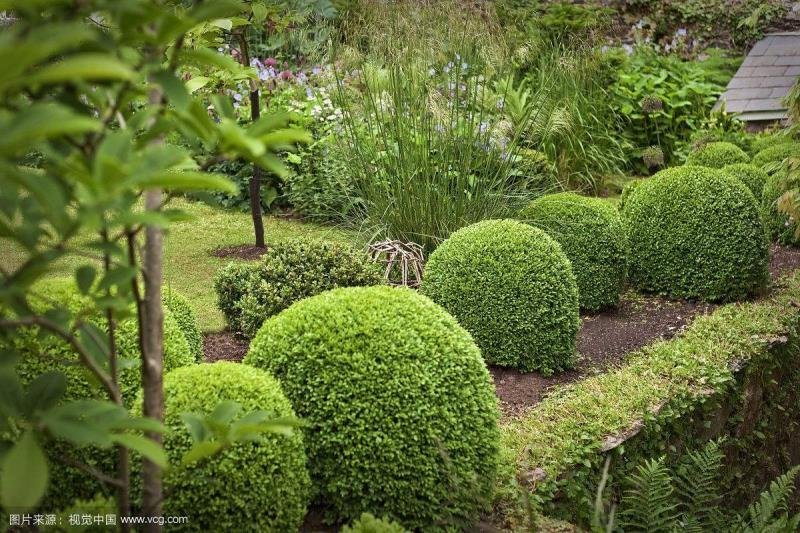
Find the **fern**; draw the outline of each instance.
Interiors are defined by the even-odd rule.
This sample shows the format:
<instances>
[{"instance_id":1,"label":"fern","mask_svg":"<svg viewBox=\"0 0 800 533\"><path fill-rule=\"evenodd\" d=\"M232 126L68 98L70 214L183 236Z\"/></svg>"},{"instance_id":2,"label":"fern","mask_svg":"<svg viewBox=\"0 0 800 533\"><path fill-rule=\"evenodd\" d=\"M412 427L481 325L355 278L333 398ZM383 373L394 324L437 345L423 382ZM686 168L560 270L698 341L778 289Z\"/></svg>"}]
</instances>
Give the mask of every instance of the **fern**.
<instances>
[{"instance_id":1,"label":"fern","mask_svg":"<svg viewBox=\"0 0 800 533\"><path fill-rule=\"evenodd\" d=\"M789 517L789 498L794 489L794 481L800 471L800 466L796 466L770 483L769 489L763 492L758 499L749 506L744 515L737 515L736 525L732 529L732 533L750 533L796 531L800 522L800 513Z\"/></svg>"},{"instance_id":2,"label":"fern","mask_svg":"<svg viewBox=\"0 0 800 533\"><path fill-rule=\"evenodd\" d=\"M672 478L668 469L665 464L665 456L654 460L649 460L637 467L637 473L631 476L629 482L630 486L623 495L621 502L620 526L623 530L644 531L652 533L667 532L673 531L678 515L674 488Z\"/></svg>"},{"instance_id":3,"label":"fern","mask_svg":"<svg viewBox=\"0 0 800 533\"><path fill-rule=\"evenodd\" d=\"M723 523L723 517L718 505L721 498L719 492L719 474L724 456L722 452L718 441L710 441L702 450L691 452L678 468L675 477L677 494L680 498L681 522L682 531L701 533L705 531L718 530L718 526Z\"/></svg>"}]
</instances>

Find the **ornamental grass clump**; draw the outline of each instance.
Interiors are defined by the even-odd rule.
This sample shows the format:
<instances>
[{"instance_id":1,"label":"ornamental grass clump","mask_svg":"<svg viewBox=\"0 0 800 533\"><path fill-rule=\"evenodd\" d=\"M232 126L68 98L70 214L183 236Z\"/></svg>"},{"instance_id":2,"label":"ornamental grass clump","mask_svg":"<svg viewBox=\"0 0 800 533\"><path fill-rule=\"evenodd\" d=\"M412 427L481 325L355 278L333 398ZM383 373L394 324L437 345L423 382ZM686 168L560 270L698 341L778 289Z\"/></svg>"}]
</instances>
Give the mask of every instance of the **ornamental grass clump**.
<instances>
[{"instance_id":1,"label":"ornamental grass clump","mask_svg":"<svg viewBox=\"0 0 800 533\"><path fill-rule=\"evenodd\" d=\"M695 165L719 169L725 166L740 163L746 163L750 162L750 158L744 150L732 143L722 142L713 142L705 144L688 155L686 162L687 165Z\"/></svg>"},{"instance_id":2,"label":"ornamental grass clump","mask_svg":"<svg viewBox=\"0 0 800 533\"><path fill-rule=\"evenodd\" d=\"M694 166L684 166L665 170L642 182L626 201L623 213L630 241L629 277L633 284L644 291L664 294L676 298L698 298L709 301L729 301L747 297L761 290L767 283L768 245L755 198L742 182L719 170Z\"/></svg>"},{"instance_id":3,"label":"ornamental grass clump","mask_svg":"<svg viewBox=\"0 0 800 533\"><path fill-rule=\"evenodd\" d=\"M378 286L339 288L299 301L264 323L243 362L269 371L280 381L298 416L307 422L306 439L309 467L316 492L330 519L346 523L367 512L396 521L410 530L467 529L473 524L490 499L498 460L498 405L490 375L472 338L450 315L427 298L408 288Z\"/></svg>"},{"instance_id":4,"label":"ornamental grass clump","mask_svg":"<svg viewBox=\"0 0 800 533\"><path fill-rule=\"evenodd\" d=\"M580 308L590 311L595 311L616 305L619 301L626 277L628 245L626 232L618 210L606 200L566 192L540 197L520 212L520 219L544 231L558 242L571 263L577 282Z\"/></svg>"},{"instance_id":5,"label":"ornamental grass clump","mask_svg":"<svg viewBox=\"0 0 800 533\"><path fill-rule=\"evenodd\" d=\"M515 220L491 220L477 223L457 231L430 256L423 278L421 291L448 311L471 333L488 363L528 372L533 371L549 374L572 367L576 357L576 337L579 325L578 288L571 264L560 245L543 231Z\"/></svg>"},{"instance_id":6,"label":"ornamental grass clump","mask_svg":"<svg viewBox=\"0 0 800 533\"><path fill-rule=\"evenodd\" d=\"M297 531L305 517L311 486L307 469L302 432L296 429L291 434L263 433L257 440L236 442L215 455L166 473L164 506L165 514L190 517L188 528L193 531L238 531L245 524L254 531ZM231 361L180 368L166 374L164 380L165 438L164 447L171 464L177 465L195 443L183 414L190 413L202 417L212 414L222 402L236 402L241 416L257 411L266 413L270 419L289 419L295 417L291 404L282 391L279 383L265 371Z\"/></svg>"}]
</instances>

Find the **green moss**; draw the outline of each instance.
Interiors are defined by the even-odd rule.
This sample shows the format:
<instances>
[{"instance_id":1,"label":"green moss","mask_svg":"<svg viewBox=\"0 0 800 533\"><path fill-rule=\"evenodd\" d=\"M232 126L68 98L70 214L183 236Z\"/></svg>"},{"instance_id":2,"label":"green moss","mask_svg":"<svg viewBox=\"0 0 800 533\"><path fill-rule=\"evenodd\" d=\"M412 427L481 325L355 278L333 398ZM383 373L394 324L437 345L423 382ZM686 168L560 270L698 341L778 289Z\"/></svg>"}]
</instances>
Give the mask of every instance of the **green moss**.
<instances>
[{"instance_id":1,"label":"green moss","mask_svg":"<svg viewBox=\"0 0 800 533\"><path fill-rule=\"evenodd\" d=\"M778 199L788 190L787 179L785 173L779 172L769 176L763 189L761 200L761 214L767 235L770 239L785 245L796 245L800 243L795 234L797 227L795 221L789 216L779 211L778 206Z\"/></svg>"},{"instance_id":2,"label":"green moss","mask_svg":"<svg viewBox=\"0 0 800 533\"><path fill-rule=\"evenodd\" d=\"M626 202L623 214L628 230L631 250L629 268L629 276L633 284L645 291L665 294L677 298L700 298L711 301L733 300L751 295L764 287L767 279L768 247L755 198L743 183L720 171L701 167L686 166L662 171L638 187L635 194Z\"/></svg>"},{"instance_id":3,"label":"green moss","mask_svg":"<svg viewBox=\"0 0 800 533\"><path fill-rule=\"evenodd\" d=\"M577 282L580 308L593 311L617 305L626 279L627 257L627 235L618 210L604 199L586 197L571 193L559 193L540 197L520 212L520 219L544 231L558 242L571 263Z\"/></svg>"},{"instance_id":4,"label":"green moss","mask_svg":"<svg viewBox=\"0 0 800 533\"><path fill-rule=\"evenodd\" d=\"M487 362L528 371L539 371L546 374L572 367L576 353L576 336L579 325L577 286L570 262L558 243L541 230L515 220L493 220L478 223L458 230L439 246L430 257L425 270L421 290L453 315L473 336Z\"/></svg>"},{"instance_id":5,"label":"green moss","mask_svg":"<svg viewBox=\"0 0 800 533\"><path fill-rule=\"evenodd\" d=\"M188 528L193 531L238 531L245 525L255 531L297 531L305 516L310 494L310 482L307 470L302 435L298 430L290 436L267 433L258 441L237 443L212 458L166 474L164 482L167 496L164 501L164 514L189 517ZM278 382L265 371L228 361L180 368L166 374L164 381L165 423L167 428L165 448L171 464L179 464L182 457L194 443L181 417L182 413L210 414L221 401L234 401L242 406L242 415L255 411L266 411L272 418L294 417L294 413ZM136 409L140 413L140 401Z\"/></svg>"},{"instance_id":6,"label":"green moss","mask_svg":"<svg viewBox=\"0 0 800 533\"><path fill-rule=\"evenodd\" d=\"M300 301L266 321L252 343L244 363L271 371L281 382L298 415L309 423L306 438L311 476L331 519L351 521L366 511L398 521L410 529L433 530L448 527L466 527L472 524L490 497L497 462L498 410L492 380L471 337L450 315L429 300L410 289L383 287L338 288Z\"/></svg>"},{"instance_id":7,"label":"green moss","mask_svg":"<svg viewBox=\"0 0 800 533\"><path fill-rule=\"evenodd\" d=\"M724 142L713 142L705 144L688 155L686 162L689 165L695 165L719 169L728 165L740 163L748 163L751 159L743 150L734 144L722 141Z\"/></svg>"},{"instance_id":8,"label":"green moss","mask_svg":"<svg viewBox=\"0 0 800 533\"><path fill-rule=\"evenodd\" d=\"M796 143L784 143L768 147L760 151L753 157L752 164L761 167L765 167L765 171L777 166L787 158L793 156L800 156L800 144Z\"/></svg>"},{"instance_id":9,"label":"green moss","mask_svg":"<svg viewBox=\"0 0 800 533\"><path fill-rule=\"evenodd\" d=\"M165 289L163 299L165 307L167 308L184 335L189 346L191 352L197 362L201 362L203 358L203 347L202 336L199 330L195 313L185 298L179 294L168 289Z\"/></svg>"},{"instance_id":10,"label":"green moss","mask_svg":"<svg viewBox=\"0 0 800 533\"><path fill-rule=\"evenodd\" d=\"M722 171L735 178L739 179L753 194L757 200L761 198L768 175L764 170L752 164L746 163L740 163L738 164L728 165L722 168Z\"/></svg>"}]
</instances>

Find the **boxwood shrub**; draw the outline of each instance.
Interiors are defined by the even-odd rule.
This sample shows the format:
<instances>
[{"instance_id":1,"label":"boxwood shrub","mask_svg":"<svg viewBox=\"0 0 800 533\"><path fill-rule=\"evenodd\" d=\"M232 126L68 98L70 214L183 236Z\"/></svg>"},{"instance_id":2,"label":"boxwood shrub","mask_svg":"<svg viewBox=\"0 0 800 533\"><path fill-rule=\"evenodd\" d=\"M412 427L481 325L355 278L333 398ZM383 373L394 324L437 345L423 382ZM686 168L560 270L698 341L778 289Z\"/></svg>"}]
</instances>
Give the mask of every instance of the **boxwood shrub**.
<instances>
[{"instance_id":1,"label":"boxwood shrub","mask_svg":"<svg viewBox=\"0 0 800 533\"><path fill-rule=\"evenodd\" d=\"M771 167L776 167L787 158L793 156L800 156L800 143L784 143L768 147L758 152L753 158L752 163L757 166L764 167L768 165Z\"/></svg>"},{"instance_id":2,"label":"boxwood shrub","mask_svg":"<svg viewBox=\"0 0 800 533\"><path fill-rule=\"evenodd\" d=\"M760 134L753 137L750 146L750 153L754 155L767 148L774 146L786 144L790 144L793 142L791 136L781 133L774 133L772 134Z\"/></svg>"},{"instance_id":3,"label":"boxwood shrub","mask_svg":"<svg viewBox=\"0 0 800 533\"><path fill-rule=\"evenodd\" d=\"M165 289L163 299L165 307L169 310L185 337L189 346L191 352L197 362L201 361L203 357L203 347L202 336L199 329L195 312L191 307L187 300L181 295L168 289Z\"/></svg>"},{"instance_id":4,"label":"boxwood shrub","mask_svg":"<svg viewBox=\"0 0 800 533\"><path fill-rule=\"evenodd\" d=\"M526 371L538 371L546 374L572 367L576 353L576 339L579 323L578 288L570 262L557 242L541 230L515 220L493 220L476 223L456 231L431 254L423 276L422 291L454 316L473 336L487 362Z\"/></svg>"},{"instance_id":5,"label":"boxwood shrub","mask_svg":"<svg viewBox=\"0 0 800 533\"><path fill-rule=\"evenodd\" d=\"M363 513L360 517L351 524L342 528L340 533L406 533L407 530L395 522L377 518L370 513Z\"/></svg>"},{"instance_id":6,"label":"boxwood shrub","mask_svg":"<svg viewBox=\"0 0 800 533\"><path fill-rule=\"evenodd\" d=\"M633 179L627 182L626 182L621 191L620 194L618 206L618 210L622 211L627 200L630 196L636 189L641 183L645 179Z\"/></svg>"},{"instance_id":7,"label":"boxwood shrub","mask_svg":"<svg viewBox=\"0 0 800 533\"><path fill-rule=\"evenodd\" d=\"M532 225L541 229L558 242L571 263L577 282L580 308L591 311L617 305L626 279L627 257L627 235L618 210L606 200L581 196L574 193L566 192L542 196L535 200L520 212L520 218Z\"/></svg>"},{"instance_id":8,"label":"boxwood shrub","mask_svg":"<svg viewBox=\"0 0 800 533\"><path fill-rule=\"evenodd\" d=\"M785 173L779 172L769 176L764 187L761 199L761 214L768 238L784 245L795 245L800 244L800 240L795 237L795 232L797 228L795 221L778 210L778 200L787 190L786 176Z\"/></svg>"},{"instance_id":9,"label":"boxwood shrub","mask_svg":"<svg viewBox=\"0 0 800 533\"><path fill-rule=\"evenodd\" d=\"M365 512L395 520L412 530L467 526L475 520L490 498L498 451L498 407L491 378L470 335L440 307L411 289L378 286L338 288L300 301L265 322L252 343L244 363L271 371L281 382L298 415L308 423L306 438L311 476L329 518L347 523Z\"/></svg>"},{"instance_id":10,"label":"boxwood shrub","mask_svg":"<svg viewBox=\"0 0 800 533\"><path fill-rule=\"evenodd\" d=\"M686 166L662 172L642 184L626 203L623 213L628 229L631 248L629 270L630 281L643 290L681 298L699 298L711 301L732 300L745 297L761 289L767 280L768 246L755 198L742 182L718 170L700 167Z\"/></svg>"},{"instance_id":11,"label":"boxwood shrub","mask_svg":"<svg viewBox=\"0 0 800 533\"><path fill-rule=\"evenodd\" d=\"M164 480L166 496L164 502L165 514L189 517L189 529L196 531L236 531L242 529L242 524L255 531L297 531L305 516L310 497L311 485L307 469L302 433L298 430L289 435L265 433L259 441L238 442L210 459L192 464L183 469L167 472ZM220 362L180 368L166 374L164 381L165 425L167 429L164 445L171 464L178 464L194 442L182 418L182 413L210 414L221 401L233 401L241 405L240 417L255 411L265 411L272 417L295 417L294 412L279 383L265 371L233 362ZM141 401L135 407L140 412Z\"/></svg>"},{"instance_id":12,"label":"boxwood shrub","mask_svg":"<svg viewBox=\"0 0 800 533\"><path fill-rule=\"evenodd\" d=\"M64 400L107 398L97 383L88 379L83 366L78 363L78 356L67 343L52 335L41 335L38 327L17 329L10 339L11 347L19 356L16 369L23 383L28 383L43 373L56 370L65 374L67 382ZM72 445L58 440L50 440L45 450L50 460L50 483L41 509L61 509L78 499L92 499L96 494L107 490L104 486L83 471L65 464L61 459L67 451L77 458L106 472L113 472L114 451L94 448L76 448ZM29 300L36 313L43 313L55 306L66 308L75 316L79 314L101 328L106 328L104 317L91 308L91 300L80 294L71 279L48 279L34 285ZM127 405L132 404L140 387L140 356L138 340L138 324L135 318L128 318L117 323L116 338L119 360L131 360L134 365L120 370L120 385ZM183 333L171 313L165 309L164 320L164 371L195 363Z\"/></svg>"},{"instance_id":13,"label":"boxwood shrub","mask_svg":"<svg viewBox=\"0 0 800 533\"><path fill-rule=\"evenodd\" d=\"M690 165L695 165L719 169L727 165L739 163L746 163L750 161L750 157L739 147L732 143L722 141L720 142L713 142L705 144L688 155L686 163Z\"/></svg>"},{"instance_id":14,"label":"boxwood shrub","mask_svg":"<svg viewBox=\"0 0 800 533\"><path fill-rule=\"evenodd\" d=\"M761 198L762 194L768 175L764 170L752 164L746 163L737 163L739 164L728 165L722 168L723 172L738 179L747 186L757 200Z\"/></svg>"},{"instance_id":15,"label":"boxwood shrub","mask_svg":"<svg viewBox=\"0 0 800 533\"><path fill-rule=\"evenodd\" d=\"M279 312L298 300L337 287L374 285L383 283L382 268L368 259L364 252L346 244L334 242L300 239L274 245L250 271L231 266L220 273L215 284L222 307L234 310L226 313L234 319L229 323L233 329L248 338L253 337L265 319ZM241 282L245 285L233 288Z\"/></svg>"},{"instance_id":16,"label":"boxwood shrub","mask_svg":"<svg viewBox=\"0 0 800 533\"><path fill-rule=\"evenodd\" d=\"M247 292L257 275L257 264L232 262L218 270L214 279L214 287L218 300L218 306L232 330L237 331L241 315L241 310L238 304Z\"/></svg>"}]
</instances>

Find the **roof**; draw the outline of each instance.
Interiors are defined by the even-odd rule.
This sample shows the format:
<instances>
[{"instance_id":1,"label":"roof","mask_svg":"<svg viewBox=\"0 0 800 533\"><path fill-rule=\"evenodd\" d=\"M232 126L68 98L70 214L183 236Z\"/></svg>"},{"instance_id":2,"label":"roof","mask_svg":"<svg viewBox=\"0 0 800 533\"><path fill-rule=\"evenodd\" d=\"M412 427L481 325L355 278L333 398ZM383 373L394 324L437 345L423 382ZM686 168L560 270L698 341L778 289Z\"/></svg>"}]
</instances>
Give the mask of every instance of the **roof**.
<instances>
[{"instance_id":1,"label":"roof","mask_svg":"<svg viewBox=\"0 0 800 533\"><path fill-rule=\"evenodd\" d=\"M782 101L800 77L800 32L771 33L755 44L728 85L725 92L721 95L717 107L724 101L727 112L739 113L739 118L744 121L781 120L787 118L787 110Z\"/></svg>"}]
</instances>

